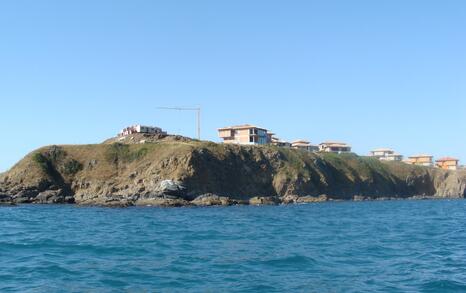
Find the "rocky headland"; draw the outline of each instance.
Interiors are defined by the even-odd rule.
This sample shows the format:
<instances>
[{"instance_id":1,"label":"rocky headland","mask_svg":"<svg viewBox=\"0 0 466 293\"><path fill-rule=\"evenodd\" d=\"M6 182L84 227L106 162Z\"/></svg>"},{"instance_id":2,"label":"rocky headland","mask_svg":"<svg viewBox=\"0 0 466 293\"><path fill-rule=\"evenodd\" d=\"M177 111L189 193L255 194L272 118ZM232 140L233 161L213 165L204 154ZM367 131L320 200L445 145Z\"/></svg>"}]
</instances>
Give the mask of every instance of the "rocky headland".
<instances>
[{"instance_id":1,"label":"rocky headland","mask_svg":"<svg viewBox=\"0 0 466 293\"><path fill-rule=\"evenodd\" d=\"M30 153L7 172L0 174L0 203L6 204L29 203L73 203L83 205L125 206L138 205L169 206L201 206L216 205L302 203L335 200L363 200L421 198L463 198L466 194L466 171L446 171L438 169L408 165L398 162L381 162L376 159L349 154L314 153L270 146L245 146L217 144L210 142L198 141L176 136L156 137L148 135L135 134L122 139L114 138L96 145L77 145L47 146Z\"/></svg>"}]
</instances>

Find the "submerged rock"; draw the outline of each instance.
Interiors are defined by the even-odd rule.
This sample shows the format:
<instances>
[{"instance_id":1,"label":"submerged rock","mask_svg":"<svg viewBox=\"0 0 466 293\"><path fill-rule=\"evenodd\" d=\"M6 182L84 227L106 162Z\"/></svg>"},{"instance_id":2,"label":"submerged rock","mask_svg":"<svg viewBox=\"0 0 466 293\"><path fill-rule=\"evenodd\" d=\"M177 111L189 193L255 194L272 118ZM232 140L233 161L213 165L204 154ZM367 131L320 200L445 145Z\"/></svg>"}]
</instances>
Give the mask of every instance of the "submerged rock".
<instances>
[{"instance_id":1,"label":"submerged rock","mask_svg":"<svg viewBox=\"0 0 466 293\"><path fill-rule=\"evenodd\" d=\"M220 196L213 194L206 194L196 197L192 202L191 200L191 204L198 206L213 206L217 205L226 206L231 205L236 203L236 202L227 197Z\"/></svg>"},{"instance_id":2,"label":"submerged rock","mask_svg":"<svg viewBox=\"0 0 466 293\"><path fill-rule=\"evenodd\" d=\"M320 195L316 197L314 196L308 196L298 197L298 200L297 198L296 203L306 203L323 202L328 200L328 199L327 195Z\"/></svg>"},{"instance_id":3,"label":"submerged rock","mask_svg":"<svg viewBox=\"0 0 466 293\"><path fill-rule=\"evenodd\" d=\"M65 202L65 198L64 198L62 189L57 189L59 190L47 190L42 192L38 194L34 201L34 202L41 203L63 203Z\"/></svg>"},{"instance_id":4,"label":"submerged rock","mask_svg":"<svg viewBox=\"0 0 466 293\"><path fill-rule=\"evenodd\" d=\"M9 205L14 204L12 197L6 194L1 194L0 192L0 205Z\"/></svg>"},{"instance_id":5,"label":"submerged rock","mask_svg":"<svg viewBox=\"0 0 466 293\"><path fill-rule=\"evenodd\" d=\"M252 205L276 205L281 203L281 200L277 197L254 197L249 200L249 204Z\"/></svg>"},{"instance_id":6,"label":"submerged rock","mask_svg":"<svg viewBox=\"0 0 466 293\"><path fill-rule=\"evenodd\" d=\"M312 196L306 195L308 196L291 195L287 195L282 198L282 203L286 204L299 203L308 203L319 202L323 202L328 200L328 196L326 195Z\"/></svg>"},{"instance_id":7,"label":"submerged rock","mask_svg":"<svg viewBox=\"0 0 466 293\"><path fill-rule=\"evenodd\" d=\"M164 198L160 197L158 198L153 198L139 199L134 202L134 205L141 206L151 206L170 207L174 207L187 206L191 204L186 200L182 199Z\"/></svg>"}]
</instances>

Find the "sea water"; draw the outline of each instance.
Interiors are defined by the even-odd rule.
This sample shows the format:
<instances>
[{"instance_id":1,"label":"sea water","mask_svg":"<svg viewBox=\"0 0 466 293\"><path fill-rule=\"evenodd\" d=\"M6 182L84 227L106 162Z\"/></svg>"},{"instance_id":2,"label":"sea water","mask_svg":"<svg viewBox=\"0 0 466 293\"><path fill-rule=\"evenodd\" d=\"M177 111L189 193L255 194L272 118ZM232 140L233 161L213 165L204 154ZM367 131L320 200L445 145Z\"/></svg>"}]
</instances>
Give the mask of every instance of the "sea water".
<instances>
[{"instance_id":1,"label":"sea water","mask_svg":"<svg viewBox=\"0 0 466 293\"><path fill-rule=\"evenodd\" d=\"M193 208L115 208L83 207L68 205L25 205L0 208L0 292L466 292L466 201L460 200L428 201L334 202L302 205L272 206L244 206Z\"/></svg>"}]
</instances>

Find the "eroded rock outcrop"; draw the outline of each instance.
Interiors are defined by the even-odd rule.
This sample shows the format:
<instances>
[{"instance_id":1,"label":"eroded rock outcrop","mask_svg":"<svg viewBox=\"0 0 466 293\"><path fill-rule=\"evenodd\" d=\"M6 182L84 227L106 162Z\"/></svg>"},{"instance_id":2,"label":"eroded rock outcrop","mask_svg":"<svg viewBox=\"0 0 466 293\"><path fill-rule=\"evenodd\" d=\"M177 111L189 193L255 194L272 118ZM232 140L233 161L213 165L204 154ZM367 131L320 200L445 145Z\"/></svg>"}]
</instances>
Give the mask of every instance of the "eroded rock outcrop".
<instances>
[{"instance_id":1,"label":"eroded rock outcrop","mask_svg":"<svg viewBox=\"0 0 466 293\"><path fill-rule=\"evenodd\" d=\"M304 203L331 200L360 200L417 197L460 198L466 196L466 175L464 171L445 171L437 169L413 166L394 162L380 162L375 159L353 155L317 154L268 146L261 147L213 144L209 142L170 139L141 144L108 143L95 145L69 146L51 146L42 148L28 155L7 172L0 175L0 203L63 203L94 204L112 206L147 205L168 206L180 206L189 205L198 206L244 204Z\"/></svg>"}]
</instances>

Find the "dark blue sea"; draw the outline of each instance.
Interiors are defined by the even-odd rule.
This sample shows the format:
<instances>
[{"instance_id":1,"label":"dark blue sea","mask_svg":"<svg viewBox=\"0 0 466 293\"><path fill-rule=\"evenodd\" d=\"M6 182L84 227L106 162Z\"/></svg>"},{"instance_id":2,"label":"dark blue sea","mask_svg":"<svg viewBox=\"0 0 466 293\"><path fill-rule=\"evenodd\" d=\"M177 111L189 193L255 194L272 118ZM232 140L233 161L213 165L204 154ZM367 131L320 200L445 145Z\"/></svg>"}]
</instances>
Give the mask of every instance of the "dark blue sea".
<instances>
[{"instance_id":1,"label":"dark blue sea","mask_svg":"<svg viewBox=\"0 0 466 293\"><path fill-rule=\"evenodd\" d=\"M334 202L303 205L273 206L243 206L196 208L107 208L60 205L25 205L10 207L0 207L0 292L466 292L466 201L462 200L426 201Z\"/></svg>"}]
</instances>

